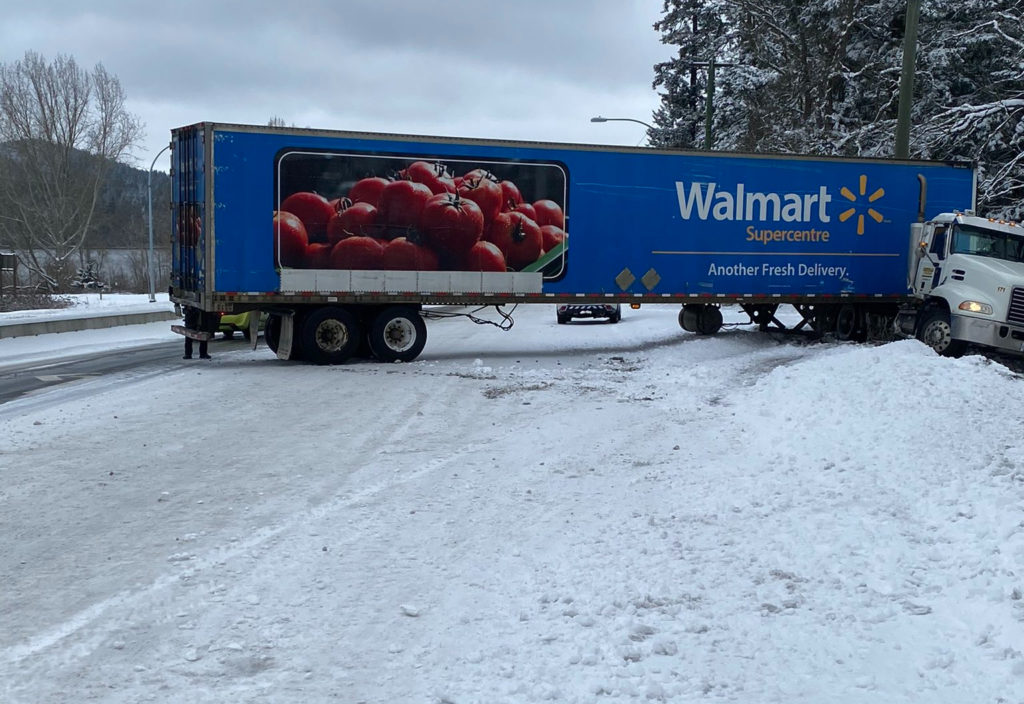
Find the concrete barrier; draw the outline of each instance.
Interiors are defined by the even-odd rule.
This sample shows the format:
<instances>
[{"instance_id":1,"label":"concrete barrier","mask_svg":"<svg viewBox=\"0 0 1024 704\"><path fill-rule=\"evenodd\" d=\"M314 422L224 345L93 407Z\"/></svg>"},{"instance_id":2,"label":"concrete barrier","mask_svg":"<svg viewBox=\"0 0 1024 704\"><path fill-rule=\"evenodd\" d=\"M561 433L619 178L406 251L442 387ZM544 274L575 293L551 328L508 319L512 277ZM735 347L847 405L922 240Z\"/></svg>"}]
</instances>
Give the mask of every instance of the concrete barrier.
<instances>
[{"instance_id":1,"label":"concrete barrier","mask_svg":"<svg viewBox=\"0 0 1024 704\"><path fill-rule=\"evenodd\" d=\"M162 310L160 311L126 312L106 315L100 315L76 318L49 318L33 321L11 322L0 322L0 339L7 338L92 329L97 329L128 325L174 320L181 318L172 311Z\"/></svg>"}]
</instances>

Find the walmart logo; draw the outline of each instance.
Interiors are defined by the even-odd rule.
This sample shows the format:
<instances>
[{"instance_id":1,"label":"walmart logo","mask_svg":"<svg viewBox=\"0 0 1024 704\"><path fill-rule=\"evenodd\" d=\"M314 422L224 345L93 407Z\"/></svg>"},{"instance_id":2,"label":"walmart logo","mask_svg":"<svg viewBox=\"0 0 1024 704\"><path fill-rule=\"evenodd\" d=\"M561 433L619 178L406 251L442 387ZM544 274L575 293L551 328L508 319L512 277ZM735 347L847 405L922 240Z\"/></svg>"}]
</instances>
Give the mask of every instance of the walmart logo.
<instances>
[{"instance_id":1,"label":"walmart logo","mask_svg":"<svg viewBox=\"0 0 1024 704\"><path fill-rule=\"evenodd\" d=\"M882 214L869 205L883 197L886 193L882 187L877 189L867 196L867 175L861 175L859 179L859 195L856 195L846 187L842 187L840 191L841 196L852 202L855 205L840 213L839 218L840 222L844 222L857 215L857 235L864 235L865 214L870 217L877 223L881 223L883 219Z\"/></svg>"}]
</instances>

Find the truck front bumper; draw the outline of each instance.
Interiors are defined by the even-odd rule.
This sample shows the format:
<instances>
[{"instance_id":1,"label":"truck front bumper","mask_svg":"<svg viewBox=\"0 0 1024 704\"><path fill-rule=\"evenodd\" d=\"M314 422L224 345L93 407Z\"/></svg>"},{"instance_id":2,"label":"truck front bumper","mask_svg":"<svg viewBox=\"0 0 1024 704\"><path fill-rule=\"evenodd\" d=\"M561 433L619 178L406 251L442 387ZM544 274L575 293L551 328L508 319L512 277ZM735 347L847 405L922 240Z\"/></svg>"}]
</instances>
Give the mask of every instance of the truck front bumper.
<instances>
[{"instance_id":1,"label":"truck front bumper","mask_svg":"<svg viewBox=\"0 0 1024 704\"><path fill-rule=\"evenodd\" d=\"M973 344L985 346L1018 354L1024 354L1024 327L1012 325L1002 322L967 316L954 316L951 322L952 333L953 337Z\"/></svg>"}]
</instances>

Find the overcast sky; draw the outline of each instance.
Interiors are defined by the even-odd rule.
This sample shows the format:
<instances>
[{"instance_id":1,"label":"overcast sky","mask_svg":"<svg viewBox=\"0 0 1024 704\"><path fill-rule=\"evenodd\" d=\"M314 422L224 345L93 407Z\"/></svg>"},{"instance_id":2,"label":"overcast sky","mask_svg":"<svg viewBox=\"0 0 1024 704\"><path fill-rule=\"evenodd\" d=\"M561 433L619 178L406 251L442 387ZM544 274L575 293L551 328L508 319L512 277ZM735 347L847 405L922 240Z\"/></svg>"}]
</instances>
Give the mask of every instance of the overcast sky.
<instances>
[{"instance_id":1,"label":"overcast sky","mask_svg":"<svg viewBox=\"0 0 1024 704\"><path fill-rule=\"evenodd\" d=\"M301 127L477 137L637 145L645 139L645 127L631 122L590 123L591 116L626 117L650 122L659 97L652 87L654 64L672 57L673 48L661 44L653 23L661 17L663 0L450 0L438 3L409 0L332 0L301 2L197 2L147 3L107 0L86 3L44 0L8 10L0 27L0 62L12 62L33 49L49 60L63 52L87 69L99 62L120 79L128 97L128 108L145 122L146 136L137 153L137 165L146 168L168 142L171 128L202 121L266 124L272 115ZM157 169L167 170L167 154L157 162Z\"/></svg>"}]
</instances>

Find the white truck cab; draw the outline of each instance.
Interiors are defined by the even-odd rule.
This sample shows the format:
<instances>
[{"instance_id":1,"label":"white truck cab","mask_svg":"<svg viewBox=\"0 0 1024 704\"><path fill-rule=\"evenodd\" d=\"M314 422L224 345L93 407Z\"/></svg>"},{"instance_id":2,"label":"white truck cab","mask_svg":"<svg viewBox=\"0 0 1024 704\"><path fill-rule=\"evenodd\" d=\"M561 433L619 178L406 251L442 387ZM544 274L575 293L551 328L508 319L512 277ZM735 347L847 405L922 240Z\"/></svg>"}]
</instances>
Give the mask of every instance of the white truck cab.
<instances>
[{"instance_id":1,"label":"white truck cab","mask_svg":"<svg viewBox=\"0 0 1024 704\"><path fill-rule=\"evenodd\" d=\"M944 356L958 356L971 344L1018 354L1024 353L1024 228L1014 223L979 217L970 212L943 213L930 221L916 224L912 227L910 264L908 273L911 295L919 304L913 314L901 313L899 324L904 333L913 334Z\"/></svg>"}]
</instances>

